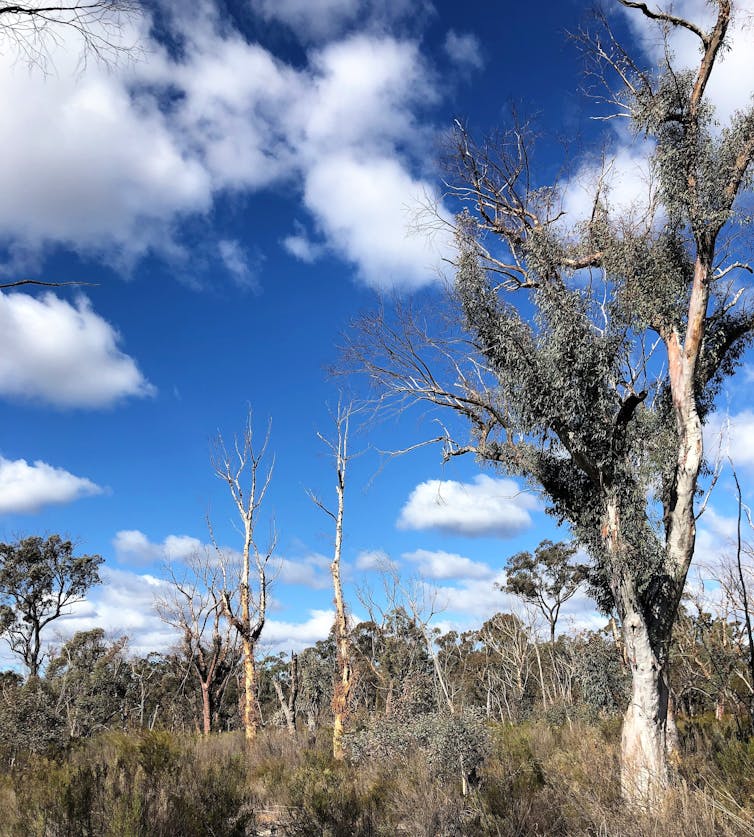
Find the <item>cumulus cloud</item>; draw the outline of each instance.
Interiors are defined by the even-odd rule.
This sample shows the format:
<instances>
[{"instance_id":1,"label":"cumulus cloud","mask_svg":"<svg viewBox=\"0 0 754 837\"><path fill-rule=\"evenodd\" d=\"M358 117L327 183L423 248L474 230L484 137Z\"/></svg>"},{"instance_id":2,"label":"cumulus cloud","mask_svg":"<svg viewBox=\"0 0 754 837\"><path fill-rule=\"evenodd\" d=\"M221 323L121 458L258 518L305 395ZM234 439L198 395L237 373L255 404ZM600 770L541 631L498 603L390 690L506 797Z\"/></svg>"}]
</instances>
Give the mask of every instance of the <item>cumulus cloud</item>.
<instances>
[{"instance_id":1,"label":"cumulus cloud","mask_svg":"<svg viewBox=\"0 0 754 837\"><path fill-rule=\"evenodd\" d=\"M459 33L452 29L447 32L444 44L445 52L454 63L462 67L472 69L481 69L484 64L481 45L477 37L471 33Z\"/></svg>"},{"instance_id":2,"label":"cumulus cloud","mask_svg":"<svg viewBox=\"0 0 754 837\"><path fill-rule=\"evenodd\" d=\"M304 40L312 40L331 36L339 31L343 26L352 21L364 4L361 0L320 0L314 3L309 0L252 0L252 7L268 20L276 20L287 25Z\"/></svg>"},{"instance_id":3,"label":"cumulus cloud","mask_svg":"<svg viewBox=\"0 0 754 837\"><path fill-rule=\"evenodd\" d=\"M187 560L194 555L209 552L215 554L213 546L203 543L200 539L187 535L169 535L159 542L152 541L145 533L137 529L118 531L112 541L117 560L122 563L146 565L146 564ZM329 571L330 559L318 553L312 553L297 558L273 557L268 568L268 579L275 583L302 585L314 589L327 589L331 583ZM240 567L240 553L230 548L221 548L221 552L231 567Z\"/></svg>"},{"instance_id":4,"label":"cumulus cloud","mask_svg":"<svg viewBox=\"0 0 754 837\"><path fill-rule=\"evenodd\" d=\"M322 255L325 249L323 245L313 240L307 233L303 225L299 222L294 223L295 232L283 238L282 243L283 247L295 258L307 264L311 264L318 260Z\"/></svg>"},{"instance_id":5,"label":"cumulus cloud","mask_svg":"<svg viewBox=\"0 0 754 837\"><path fill-rule=\"evenodd\" d=\"M333 626L335 615L334 610L319 610L315 609L309 611L308 619L299 623L275 620L266 620L262 641L265 647L272 647L276 650L301 650L319 641L327 638Z\"/></svg>"},{"instance_id":6,"label":"cumulus cloud","mask_svg":"<svg viewBox=\"0 0 754 837\"><path fill-rule=\"evenodd\" d=\"M90 302L82 295L73 304L50 293L37 297L22 293L0 293L0 395L12 398L47 402L60 407L105 407L127 396L143 397L154 392L152 385L147 382L134 361L119 348L120 336L110 324L92 310Z\"/></svg>"},{"instance_id":7,"label":"cumulus cloud","mask_svg":"<svg viewBox=\"0 0 754 837\"><path fill-rule=\"evenodd\" d=\"M295 559L281 558L275 559L273 572L276 573L276 578L285 583L303 585L315 589L327 589L331 584L331 579L329 573L330 559L323 555L316 553Z\"/></svg>"},{"instance_id":8,"label":"cumulus cloud","mask_svg":"<svg viewBox=\"0 0 754 837\"><path fill-rule=\"evenodd\" d=\"M168 582L147 574L141 574L105 566L101 572L102 584L91 589L85 601L73 606L69 614L54 622L47 639L51 642L56 635L62 641L68 640L75 632L104 628L108 635L115 637L125 635L129 636L129 650L134 653L145 654L151 651L166 651L178 642L179 635L160 620L154 608L155 597L167 592Z\"/></svg>"},{"instance_id":9,"label":"cumulus cloud","mask_svg":"<svg viewBox=\"0 0 754 837\"><path fill-rule=\"evenodd\" d=\"M0 162L0 240L15 264L55 243L90 252L126 266L150 251L172 258L186 257L179 232L184 217L207 212L220 193L256 192L277 183L300 191L313 228L324 238L322 244L354 265L362 280L377 287L418 286L432 281L445 243L429 248L422 236L406 236L414 205L425 195L436 201L430 186L419 174L431 133L418 116L427 103L438 101L438 86L415 41L388 37L378 27L306 50L304 61L289 65L259 43L251 42L221 19L211 3L185 8L173 5L167 24L184 49L174 55L141 31L146 46L144 60L108 70L93 63L83 76L74 73L65 37L51 55L59 72L44 79L15 67L8 56L0 56L0 88L13 119L0 126L0 139L6 152ZM326 5L257 0L258 13L303 25L357 14L362 27L364 4L349 0L327 0ZM247 285L256 278L255 266L235 241L222 240L216 254L235 280ZM320 245L296 232L283 241L289 252L307 261L317 257ZM390 15L415 4L393 0ZM372 12L384 4L367 4Z\"/></svg>"},{"instance_id":10,"label":"cumulus cloud","mask_svg":"<svg viewBox=\"0 0 754 837\"><path fill-rule=\"evenodd\" d=\"M415 18L426 11L432 11L432 7L428 0L316 0L251 0L252 7L265 19L277 21L289 27L303 43L336 37L356 22L363 28L379 30L407 15Z\"/></svg>"},{"instance_id":11,"label":"cumulus cloud","mask_svg":"<svg viewBox=\"0 0 754 837\"><path fill-rule=\"evenodd\" d=\"M317 218L320 227L337 253L355 265L365 283L375 288L408 287L417 288L436 280L440 256L447 248L447 242L409 231L415 210L423 200L434 201L430 184L415 180L397 160L385 158L359 159L348 154L327 158L313 166L306 177L305 202Z\"/></svg>"},{"instance_id":12,"label":"cumulus cloud","mask_svg":"<svg viewBox=\"0 0 754 837\"><path fill-rule=\"evenodd\" d=\"M29 71L6 52L0 58L0 90L16 117L0 125L0 142L7 151L0 163L0 237L31 244L62 243L86 249L112 247L137 253L158 245L173 214L208 209L208 174L199 161L187 154L162 114L156 98L132 95L131 84L147 63L116 67L111 71L93 61L82 75L75 70L79 46L69 41L76 36L59 29L56 46L51 44L51 58L58 72L47 76ZM132 30L124 36L136 41L140 34ZM157 45L148 43L148 56Z\"/></svg>"},{"instance_id":13,"label":"cumulus cloud","mask_svg":"<svg viewBox=\"0 0 754 837\"><path fill-rule=\"evenodd\" d=\"M129 637L128 650L132 653L142 655L152 652L166 652L177 645L181 637L175 630L161 621L154 607L155 599L169 592L169 583L148 573L137 573L105 566L101 572L102 584L91 589L84 601L73 605L65 615L50 625L44 636L46 645L59 645L72 637L75 632L103 628L108 636L115 638L125 635ZM328 636L334 621L334 611L311 609L303 621L296 622L267 619L261 642L264 648L274 652L279 651L301 650ZM13 658L0 649L0 664L7 665L13 663Z\"/></svg>"},{"instance_id":14,"label":"cumulus cloud","mask_svg":"<svg viewBox=\"0 0 754 837\"><path fill-rule=\"evenodd\" d=\"M76 476L61 468L54 467L42 461L36 461L30 465L25 459L11 460L0 456L0 512L5 514L37 512L42 506L65 504L84 497L102 493L103 489L89 479Z\"/></svg>"},{"instance_id":15,"label":"cumulus cloud","mask_svg":"<svg viewBox=\"0 0 754 837\"><path fill-rule=\"evenodd\" d=\"M113 545L118 561L125 563L145 564L162 561L185 560L206 548L199 539L186 535L169 535L160 543L152 542L141 530L119 530L113 540Z\"/></svg>"},{"instance_id":16,"label":"cumulus cloud","mask_svg":"<svg viewBox=\"0 0 754 837\"><path fill-rule=\"evenodd\" d=\"M402 529L436 529L457 535L510 537L532 526L530 512L539 508L536 498L531 494L520 489L515 481L507 479L495 479L483 474L476 476L472 484L453 481L430 480L420 484L413 490L401 511L397 526Z\"/></svg>"},{"instance_id":17,"label":"cumulus cloud","mask_svg":"<svg viewBox=\"0 0 754 837\"><path fill-rule=\"evenodd\" d=\"M428 581L425 585L427 599L435 602L437 608L442 610L443 630L453 629L460 631L479 628L483 622L498 613L515 613L544 636L546 631L544 619L535 608L526 605L517 597L503 591L497 586L505 584L505 572L498 572L487 578L459 578L452 584L434 584ZM562 607L558 624L558 632L603 628L606 620L596 609L593 602L581 590Z\"/></svg>"},{"instance_id":18,"label":"cumulus cloud","mask_svg":"<svg viewBox=\"0 0 754 837\"><path fill-rule=\"evenodd\" d=\"M403 558L418 565L418 571L424 577L437 580L450 579L489 579L494 577L495 571L486 564L478 562L457 554L443 551L431 551L421 549L408 553L404 553Z\"/></svg>"},{"instance_id":19,"label":"cumulus cloud","mask_svg":"<svg viewBox=\"0 0 754 837\"><path fill-rule=\"evenodd\" d=\"M414 109L420 102L435 101L438 95L415 43L388 38L357 35L319 50L313 57L310 95L292 112L291 122L303 175L304 203L332 250L355 265L362 280L374 287L418 287L437 279L436 269L451 244L447 238L409 233L422 204L442 206L430 183L413 175L408 159L397 149L404 145L419 152L422 143L429 139L414 115ZM294 246L301 246L301 240L296 238Z\"/></svg>"}]
</instances>

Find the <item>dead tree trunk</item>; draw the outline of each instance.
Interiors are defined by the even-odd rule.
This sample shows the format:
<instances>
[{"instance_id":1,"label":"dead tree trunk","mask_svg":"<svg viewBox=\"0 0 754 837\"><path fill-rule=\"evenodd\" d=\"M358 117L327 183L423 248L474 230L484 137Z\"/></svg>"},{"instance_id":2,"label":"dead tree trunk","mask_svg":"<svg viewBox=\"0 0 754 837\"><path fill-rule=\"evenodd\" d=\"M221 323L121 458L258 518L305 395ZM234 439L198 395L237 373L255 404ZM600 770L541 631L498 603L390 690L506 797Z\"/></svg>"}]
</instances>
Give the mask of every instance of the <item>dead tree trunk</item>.
<instances>
[{"instance_id":1,"label":"dead tree trunk","mask_svg":"<svg viewBox=\"0 0 754 837\"><path fill-rule=\"evenodd\" d=\"M263 465L270 437L269 428L259 451L254 450L251 418L249 414L242 438L235 441L235 458L229 455L220 436L217 441L213 458L215 474L228 486L243 526L243 541L241 563L237 577L238 605L234 605L228 578L230 571L226 554L218 545L211 530L212 539L219 556L225 582L222 599L224 613L241 639L243 678L243 703L242 718L247 742L253 741L260 726L257 696L258 687L255 655L257 643L265 625L268 587L267 568L275 548L276 538L273 532L266 550L260 552L255 539L255 529L260 509L271 480L274 462L264 471ZM254 577L256 582L254 592L251 586Z\"/></svg>"},{"instance_id":2,"label":"dead tree trunk","mask_svg":"<svg viewBox=\"0 0 754 837\"><path fill-rule=\"evenodd\" d=\"M323 504L317 497L310 492L313 502L333 520L335 527L333 558L330 566L334 592L336 657L338 670L333 692L332 704L333 718L333 757L337 760L344 759L343 738L349 706L349 698L352 686L353 672L349 638L348 617L343 595L341 571L346 470L349 459L348 444L349 422L354 410L353 405L344 406L339 402L335 417L336 429L336 440L327 440L321 433L317 435L330 449L335 460L337 508L334 512Z\"/></svg>"}]
</instances>

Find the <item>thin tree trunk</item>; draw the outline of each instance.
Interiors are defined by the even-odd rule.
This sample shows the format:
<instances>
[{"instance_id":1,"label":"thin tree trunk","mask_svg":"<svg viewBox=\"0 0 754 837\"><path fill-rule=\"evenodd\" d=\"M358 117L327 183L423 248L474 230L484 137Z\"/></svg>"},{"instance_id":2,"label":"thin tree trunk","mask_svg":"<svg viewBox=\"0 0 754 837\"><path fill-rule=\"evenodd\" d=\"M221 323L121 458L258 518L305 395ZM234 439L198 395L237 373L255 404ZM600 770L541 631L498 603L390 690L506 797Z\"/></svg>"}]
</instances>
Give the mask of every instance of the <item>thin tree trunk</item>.
<instances>
[{"instance_id":1,"label":"thin tree trunk","mask_svg":"<svg viewBox=\"0 0 754 837\"><path fill-rule=\"evenodd\" d=\"M202 681L201 686L203 735L207 736L211 733L212 715L212 710L210 688L210 683Z\"/></svg>"},{"instance_id":2,"label":"thin tree trunk","mask_svg":"<svg viewBox=\"0 0 754 837\"><path fill-rule=\"evenodd\" d=\"M243 671L244 687L243 720L246 742L250 743L254 740L258 731L259 721L256 709L256 668L254 654L254 645L248 638L242 637L243 653Z\"/></svg>"},{"instance_id":3,"label":"thin tree trunk","mask_svg":"<svg viewBox=\"0 0 754 837\"><path fill-rule=\"evenodd\" d=\"M341 573L341 561L343 537L344 504L346 471L349 457L348 446L349 418L353 410L352 405L344 406L339 402L335 418L337 437L336 441L330 441L320 434L317 435L330 449L334 455L336 467L336 478L337 508L335 512L328 508L314 495L310 493L311 498L319 508L332 518L335 524L335 535L333 557L330 567L334 594L336 656L338 671L334 685L331 706L333 713L333 735L332 742L333 758L341 761L344 757L343 740L348 710L353 673L350 649L347 612L343 596Z\"/></svg>"},{"instance_id":4,"label":"thin tree trunk","mask_svg":"<svg viewBox=\"0 0 754 837\"><path fill-rule=\"evenodd\" d=\"M281 684L276 680L272 681L286 722L286 727L290 736L295 736L296 728L296 704L298 689L297 655L292 652L290 666L289 670L290 674L290 680L289 693L286 700Z\"/></svg>"},{"instance_id":5,"label":"thin tree trunk","mask_svg":"<svg viewBox=\"0 0 754 837\"><path fill-rule=\"evenodd\" d=\"M537 662L539 675L542 699L543 709L547 709L547 698L543 672L539 647L535 639L534 644L535 654Z\"/></svg>"},{"instance_id":6,"label":"thin tree trunk","mask_svg":"<svg viewBox=\"0 0 754 837\"><path fill-rule=\"evenodd\" d=\"M336 530L334 556L331 566L336 614L336 631L338 676L333 693L332 706L334 718L333 731L333 757L338 760L344 759L343 737L352 677L348 632L347 616L343 598L340 565L342 547L343 527L345 460L338 468L338 510L336 520Z\"/></svg>"},{"instance_id":7,"label":"thin tree trunk","mask_svg":"<svg viewBox=\"0 0 754 837\"><path fill-rule=\"evenodd\" d=\"M754 728L754 634L749 607L747 587L742 565L742 539L741 532L743 503L740 484L734 468L733 473L737 491L738 505L736 565L740 587L745 630L748 646L748 665L752 686L749 702L750 726Z\"/></svg>"}]
</instances>

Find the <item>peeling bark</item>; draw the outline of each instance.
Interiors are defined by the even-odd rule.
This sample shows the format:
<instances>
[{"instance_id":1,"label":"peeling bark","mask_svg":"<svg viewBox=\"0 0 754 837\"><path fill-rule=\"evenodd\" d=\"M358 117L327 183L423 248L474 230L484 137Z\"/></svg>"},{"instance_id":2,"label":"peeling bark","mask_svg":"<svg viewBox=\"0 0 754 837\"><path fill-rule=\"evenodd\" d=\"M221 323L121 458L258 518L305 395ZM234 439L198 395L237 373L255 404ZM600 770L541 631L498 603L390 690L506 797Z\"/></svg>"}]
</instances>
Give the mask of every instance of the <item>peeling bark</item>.
<instances>
[{"instance_id":1,"label":"peeling bark","mask_svg":"<svg viewBox=\"0 0 754 837\"><path fill-rule=\"evenodd\" d=\"M670 780L667 759L667 735L668 695L666 667L653 648L646 625L640 614L631 612L624 620L624 635L632 676L632 687L630 704L624 717L621 746L621 786L624 797L651 808L662 799Z\"/></svg>"}]
</instances>

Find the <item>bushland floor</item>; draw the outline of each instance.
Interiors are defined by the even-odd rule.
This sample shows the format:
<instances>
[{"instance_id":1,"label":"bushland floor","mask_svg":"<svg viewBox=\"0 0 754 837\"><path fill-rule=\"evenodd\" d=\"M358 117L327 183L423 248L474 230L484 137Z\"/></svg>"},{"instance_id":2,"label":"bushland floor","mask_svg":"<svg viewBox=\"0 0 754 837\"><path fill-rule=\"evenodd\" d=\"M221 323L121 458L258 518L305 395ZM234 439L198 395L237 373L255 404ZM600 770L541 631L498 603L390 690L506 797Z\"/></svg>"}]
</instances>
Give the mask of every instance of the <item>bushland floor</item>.
<instances>
[{"instance_id":1,"label":"bushland floor","mask_svg":"<svg viewBox=\"0 0 754 837\"><path fill-rule=\"evenodd\" d=\"M55 756L19 754L0 771L0 834L4 837L129 837L143 834L170 837L273 835L348 837L375 835L506 837L577 835L600 837L717 837L754 835L754 741L742 742L713 723L682 727L683 751L678 767L680 778L663 811L651 816L626 808L619 798L618 773L619 722L553 725L540 721L490 728L490 750L465 797L451 768L428 764L421 752L404 752L389 758L368 760L360 764L332 762L325 729L318 738L303 731L294 739L281 730L264 730L248 752L239 734L223 734L204 739L161 732L105 733Z\"/></svg>"}]
</instances>

